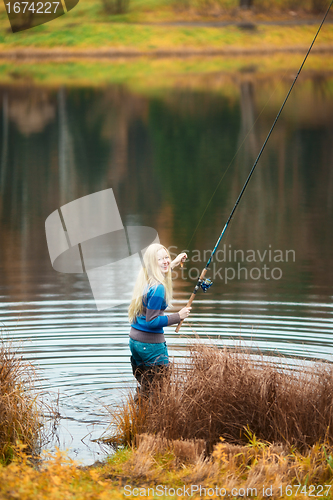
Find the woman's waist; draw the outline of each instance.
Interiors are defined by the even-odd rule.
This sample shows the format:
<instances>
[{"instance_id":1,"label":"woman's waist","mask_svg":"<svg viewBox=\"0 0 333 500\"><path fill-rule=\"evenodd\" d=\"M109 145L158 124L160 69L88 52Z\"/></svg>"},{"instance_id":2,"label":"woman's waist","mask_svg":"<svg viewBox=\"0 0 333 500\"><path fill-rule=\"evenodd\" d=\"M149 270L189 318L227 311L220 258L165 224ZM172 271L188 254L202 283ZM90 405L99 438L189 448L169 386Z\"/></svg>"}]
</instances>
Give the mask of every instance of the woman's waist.
<instances>
[{"instance_id":1,"label":"woman's waist","mask_svg":"<svg viewBox=\"0 0 333 500\"><path fill-rule=\"evenodd\" d=\"M131 329L129 335L133 340L136 340L140 342L153 343L161 343L165 342L165 339L163 331L162 329L162 332L155 332L144 330L131 326Z\"/></svg>"}]
</instances>

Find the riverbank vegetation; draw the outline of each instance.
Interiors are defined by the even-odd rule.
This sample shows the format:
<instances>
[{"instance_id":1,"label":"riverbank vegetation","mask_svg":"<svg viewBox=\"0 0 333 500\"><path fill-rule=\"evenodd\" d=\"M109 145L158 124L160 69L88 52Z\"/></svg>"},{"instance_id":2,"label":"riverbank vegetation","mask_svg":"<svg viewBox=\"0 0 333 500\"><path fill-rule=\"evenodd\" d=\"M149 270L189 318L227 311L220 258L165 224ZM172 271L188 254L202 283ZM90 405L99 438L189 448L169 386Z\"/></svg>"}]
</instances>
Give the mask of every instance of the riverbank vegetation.
<instances>
[{"instance_id":1,"label":"riverbank vegetation","mask_svg":"<svg viewBox=\"0 0 333 500\"><path fill-rule=\"evenodd\" d=\"M328 8L329 2L325 0L83 0L70 11L70 15L62 18L70 18L71 22L108 23L153 23L178 21L193 22L200 20L214 21L221 20L233 22L251 18L257 20L274 20L306 19L321 15ZM1 8L1 20L6 18L4 4Z\"/></svg>"},{"instance_id":2,"label":"riverbank vegetation","mask_svg":"<svg viewBox=\"0 0 333 500\"><path fill-rule=\"evenodd\" d=\"M137 447L124 447L103 462L90 467L81 467L59 452L54 457L46 456L44 464L38 468L32 467L26 457L18 458L7 467L0 466L0 498L6 500L17 498L21 500L104 500L130 498L191 498L195 500L206 498L246 498L299 499L313 496L332 499L333 471L333 449L326 443L319 443L302 453L291 447L263 442L259 440L249 431L248 442L243 445L233 445L222 440L215 447L211 457L202 455L201 441L167 441L161 437L144 435L138 436Z\"/></svg>"},{"instance_id":3,"label":"riverbank vegetation","mask_svg":"<svg viewBox=\"0 0 333 500\"><path fill-rule=\"evenodd\" d=\"M125 19L137 21L157 20L176 19L184 19L188 21L193 18L202 17L208 17L230 19L240 18L245 15L258 15L260 18L281 16L301 16L314 15L324 12L328 6L327 0L209 0L101 0L100 4L106 14ZM96 8L95 15L97 14L99 8Z\"/></svg>"},{"instance_id":4,"label":"riverbank vegetation","mask_svg":"<svg viewBox=\"0 0 333 500\"><path fill-rule=\"evenodd\" d=\"M68 16L64 16L52 22L15 34L9 33L6 25L7 20L3 19L0 24L0 48L2 52L16 48L43 49L47 50L56 49L55 57L59 58L63 52L65 57L67 52L71 50L71 57L75 59L75 50L83 50L87 52L78 53L78 57L87 59L96 57L92 51L98 49L102 55L106 49L113 49L107 55L111 57L132 57L136 55L156 55L157 50L161 51L170 57L184 55L190 55L200 50L203 56L209 55L211 50L228 52L232 55L239 55L233 53L236 49L244 54L272 52L282 48L297 48L299 52L303 52L310 44L315 34L316 26L309 25L289 26L277 26L261 25L252 30L245 30L240 27L232 25L220 27L212 26L163 26L123 23L110 23L104 22L93 24L72 21ZM333 43L333 26L329 23L323 29L315 47L328 45ZM31 51L31 57L44 58L45 54L41 56Z\"/></svg>"},{"instance_id":5,"label":"riverbank vegetation","mask_svg":"<svg viewBox=\"0 0 333 500\"><path fill-rule=\"evenodd\" d=\"M35 391L35 381L36 377L34 368L30 363L24 360L8 345L2 342L0 345L0 463L6 464L13 460L17 452L22 453L22 449L25 453L32 455L37 455L40 449L44 435L43 427L41 422L42 414L42 402L39 393Z\"/></svg>"},{"instance_id":6,"label":"riverbank vegetation","mask_svg":"<svg viewBox=\"0 0 333 500\"><path fill-rule=\"evenodd\" d=\"M319 8L315 7L316 0L307 0L301 3L295 0L278 0L274 2L254 1L250 9L241 9L239 0L204 1L205 8L199 8L200 1L138 0L125 1L128 8L125 13L115 14L111 4L117 0L84 0L67 14L51 22L15 34L11 32L4 5L0 3L0 84L25 85L33 83L56 86L62 85L95 86L113 83L123 83L138 88L183 85L182 78L189 76L194 81L201 75L210 79L212 74L220 79L224 77L224 73L239 72L265 73L297 71L317 29L317 25L302 24L310 20L318 24L322 15ZM332 71L333 24L325 23L304 70ZM271 25L262 23L274 20L285 25ZM231 23L226 25L213 25L210 21Z\"/></svg>"},{"instance_id":7,"label":"riverbank vegetation","mask_svg":"<svg viewBox=\"0 0 333 500\"><path fill-rule=\"evenodd\" d=\"M182 51L198 49L205 50L220 48L230 49L237 47L253 51L265 48L271 51L279 47L291 47L295 45L309 45L316 31L316 26L302 25L302 20L313 19L319 21L322 15L314 6L317 0L308 0L304 2L282 0L274 2L255 1L252 9L245 10L239 7L239 1L233 0L203 2L200 9L201 0L176 2L171 1L131 0L126 13L114 15L112 6L116 1L99 1L87 0L80 3L69 13L51 22L15 34L11 32L4 5L0 5L0 53L12 48L44 48L49 50L55 48L64 51L79 49L132 49L137 52L152 52L157 49L170 51L175 50ZM333 44L333 27L328 23L323 29L317 44ZM261 22L274 19L281 20L289 21L299 19L301 24L280 26L262 25ZM234 24L226 26L196 25L196 21L217 21L222 20ZM185 25L172 24L174 22L185 22ZM163 22L171 24L163 26ZM293 4L294 10L290 10Z\"/></svg>"},{"instance_id":8,"label":"riverbank vegetation","mask_svg":"<svg viewBox=\"0 0 333 500\"><path fill-rule=\"evenodd\" d=\"M260 354L242 349L233 350L219 349L211 345L193 344L186 366L174 366L167 377L159 381L150 397L134 402L133 393L116 409L110 408L113 421L111 437L103 439L104 447L108 442L118 449L103 462L85 468L68 458L65 453L43 454L38 462L32 462L28 454L17 451L9 465L0 464L0 499L19 498L23 500L100 500L143 497L150 498L190 497L194 499L226 497L231 498L304 498L311 495L332 498L333 474L333 434L332 430L333 370L331 363L295 361L289 365L284 358L276 358L274 365Z\"/></svg>"},{"instance_id":9,"label":"riverbank vegetation","mask_svg":"<svg viewBox=\"0 0 333 500\"><path fill-rule=\"evenodd\" d=\"M221 437L229 442L239 446L246 442L248 433L254 433L260 441L271 443L281 443L288 446L293 446L300 450L306 450L322 441L333 447L333 364L326 362L299 362L299 366L288 367L283 359L276 358L274 363L265 360L263 355L252 355L250 351L221 349L207 344L195 344L190 347L190 355L185 366L173 365L169 372L169 376L158 381L158 385L149 398L141 398L137 406L132 397L113 414L117 430L109 442L118 445L131 445L139 433L158 434L169 440L192 439L204 440L207 455L211 453Z\"/></svg>"}]
</instances>

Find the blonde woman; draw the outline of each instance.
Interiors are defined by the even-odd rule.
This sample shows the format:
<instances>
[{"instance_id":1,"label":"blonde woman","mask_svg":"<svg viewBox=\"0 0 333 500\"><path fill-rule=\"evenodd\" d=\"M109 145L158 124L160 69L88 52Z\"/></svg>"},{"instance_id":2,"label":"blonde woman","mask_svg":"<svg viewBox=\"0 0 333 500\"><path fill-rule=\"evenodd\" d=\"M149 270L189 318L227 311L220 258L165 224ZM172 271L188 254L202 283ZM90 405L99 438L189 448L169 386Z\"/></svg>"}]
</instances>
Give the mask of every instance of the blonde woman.
<instances>
[{"instance_id":1,"label":"blonde woman","mask_svg":"<svg viewBox=\"0 0 333 500\"><path fill-rule=\"evenodd\" d=\"M163 327L176 324L189 316L191 307L184 307L179 312L164 316L164 311L171 302L172 298L172 287L171 272L174 267L185 261L187 257L186 253L179 254L172 262L168 250L160 244L152 244L147 249L144 255L144 265L140 272L135 285L133 296L129 309L129 320L131 325L129 346L132 354L131 361L133 373L141 386L141 393L147 392L157 373L163 373L169 362L168 352L164 335Z\"/></svg>"}]
</instances>

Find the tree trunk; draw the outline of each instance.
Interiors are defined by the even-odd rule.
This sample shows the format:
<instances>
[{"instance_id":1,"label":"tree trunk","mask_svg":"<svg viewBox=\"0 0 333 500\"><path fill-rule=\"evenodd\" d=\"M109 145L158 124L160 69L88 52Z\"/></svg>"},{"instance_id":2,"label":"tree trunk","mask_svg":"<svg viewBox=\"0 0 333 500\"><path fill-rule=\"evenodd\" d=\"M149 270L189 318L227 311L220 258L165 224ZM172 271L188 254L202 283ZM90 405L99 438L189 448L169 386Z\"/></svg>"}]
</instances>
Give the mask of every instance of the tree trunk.
<instances>
[{"instance_id":1,"label":"tree trunk","mask_svg":"<svg viewBox=\"0 0 333 500\"><path fill-rule=\"evenodd\" d=\"M328 6L328 2L325 1L327 0L312 0L312 12L314 13L318 13L325 12Z\"/></svg>"},{"instance_id":2,"label":"tree trunk","mask_svg":"<svg viewBox=\"0 0 333 500\"><path fill-rule=\"evenodd\" d=\"M240 7L242 8L246 8L244 9L250 8L253 4L253 0L240 0Z\"/></svg>"}]
</instances>

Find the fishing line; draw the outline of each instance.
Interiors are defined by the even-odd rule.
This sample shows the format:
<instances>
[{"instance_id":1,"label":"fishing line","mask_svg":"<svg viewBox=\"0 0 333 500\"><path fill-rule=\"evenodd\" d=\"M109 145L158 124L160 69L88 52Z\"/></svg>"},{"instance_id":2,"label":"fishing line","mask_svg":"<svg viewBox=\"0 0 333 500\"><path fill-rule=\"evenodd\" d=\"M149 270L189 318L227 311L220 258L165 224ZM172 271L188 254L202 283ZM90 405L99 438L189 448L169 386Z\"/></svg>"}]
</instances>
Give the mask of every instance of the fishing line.
<instances>
[{"instance_id":1,"label":"fishing line","mask_svg":"<svg viewBox=\"0 0 333 500\"><path fill-rule=\"evenodd\" d=\"M277 86L270 96L248 131L241 142L223 174L218 183L206 206L192 235L190 240L185 248L189 248L189 246L192 241L197 230L200 225L202 220L220 185L225 176L229 170L234 161L235 160L247 139L253 130L259 119L265 110L268 104L272 98L277 89Z\"/></svg>"},{"instance_id":2,"label":"fishing line","mask_svg":"<svg viewBox=\"0 0 333 500\"><path fill-rule=\"evenodd\" d=\"M196 294L200 287L206 292L212 284L211 280L205 278L206 273L214 255L231 220L241 199L252 176L262 154L272 133L279 118L290 95L309 55L322 27L325 21L333 3L333 0L331 1L327 10L313 39L311 44L296 75L290 88L270 129L264 142L246 180L233 208L224 226L206 265L202 271L197 281L197 283L193 291L187 304L188 308L192 303ZM178 332L184 320L182 320L178 325L175 332ZM215 195L216 189L214 193Z\"/></svg>"},{"instance_id":3,"label":"fishing line","mask_svg":"<svg viewBox=\"0 0 333 500\"><path fill-rule=\"evenodd\" d=\"M333 0L332 0L325 14L309 48L297 73L282 105L265 140L252 168L245 184L233 210L234 211L239 202L242 195L245 190L255 168L263 152L277 122L288 99L299 76L309 55L321 29L325 21L333 3ZM218 183L205 208L186 248L188 248L194 237L208 208L214 197L221 183L234 161L246 140L254 128L257 122L270 101L276 90L276 87L259 114L251 127L246 134L227 167ZM229 223L233 215L233 212L228 222Z\"/></svg>"}]
</instances>

